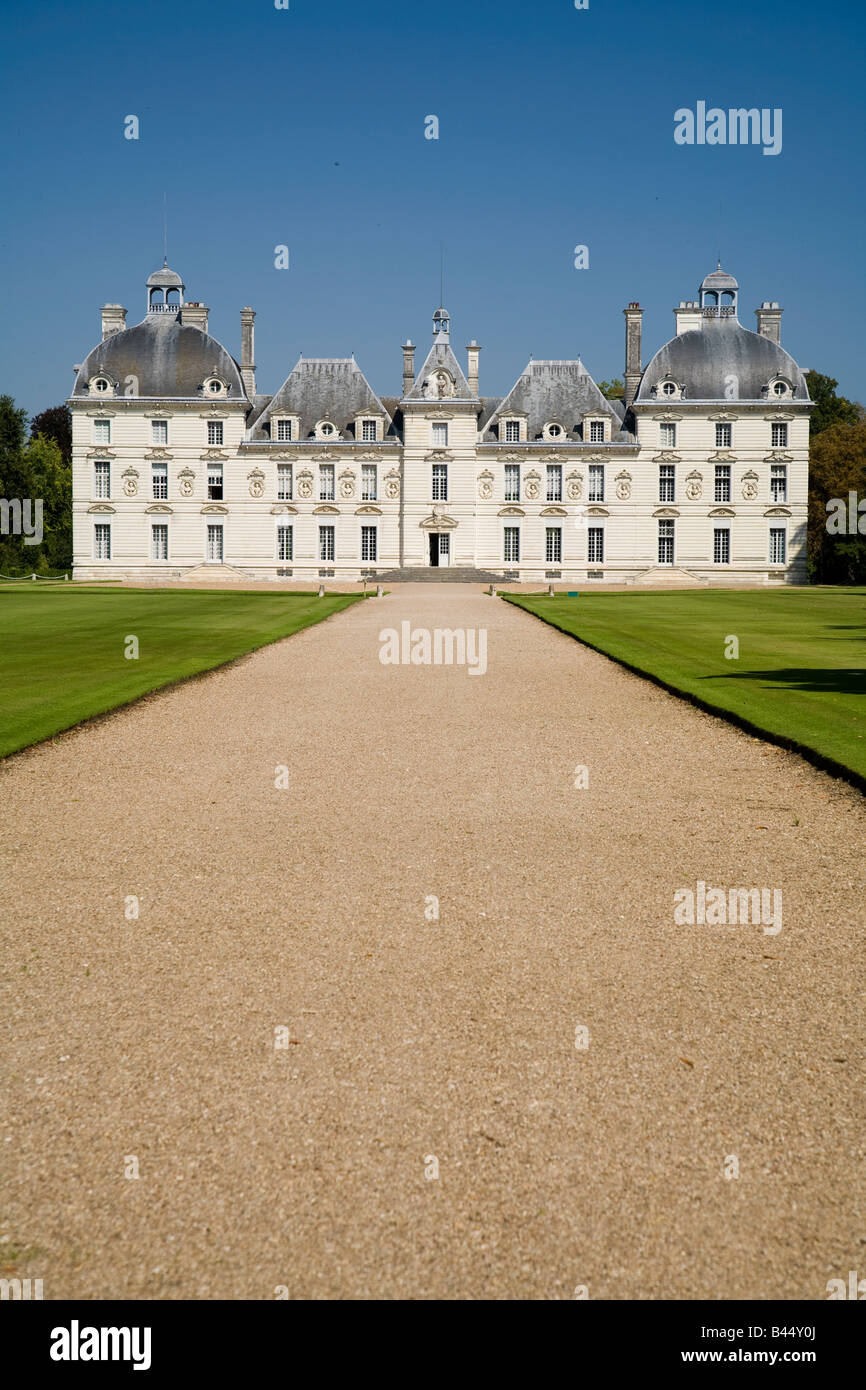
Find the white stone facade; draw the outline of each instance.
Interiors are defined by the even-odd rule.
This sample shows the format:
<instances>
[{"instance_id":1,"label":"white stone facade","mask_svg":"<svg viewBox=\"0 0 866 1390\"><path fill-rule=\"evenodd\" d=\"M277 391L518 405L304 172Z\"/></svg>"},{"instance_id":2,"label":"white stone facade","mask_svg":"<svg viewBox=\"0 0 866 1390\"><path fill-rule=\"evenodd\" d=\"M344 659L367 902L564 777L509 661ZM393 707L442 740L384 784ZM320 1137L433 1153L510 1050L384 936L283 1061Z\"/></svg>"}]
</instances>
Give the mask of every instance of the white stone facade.
<instances>
[{"instance_id":1,"label":"white stone facade","mask_svg":"<svg viewBox=\"0 0 866 1390\"><path fill-rule=\"evenodd\" d=\"M73 417L74 571L76 579L182 577L206 570L276 581L348 580L447 565L535 582L592 583L653 582L687 575L715 583L804 582L810 401L799 369L778 344L779 309L768 305L758 335L745 331L730 312L704 286L736 283L719 270L704 282L701 300L679 306L676 336L640 370L640 309L630 305L627 323L626 403L605 401L580 362L531 362L505 399L478 396L478 345L470 344L465 375L452 352L447 313L436 311L433 348L416 378L412 345L405 345L402 397L377 397L352 359L302 359L273 398L255 394L251 310L245 310L242 362L236 363L207 332L207 308L183 304L181 280L166 268L150 278L147 319L129 331L119 305L104 307L104 339L80 368L70 405Z\"/></svg>"}]
</instances>

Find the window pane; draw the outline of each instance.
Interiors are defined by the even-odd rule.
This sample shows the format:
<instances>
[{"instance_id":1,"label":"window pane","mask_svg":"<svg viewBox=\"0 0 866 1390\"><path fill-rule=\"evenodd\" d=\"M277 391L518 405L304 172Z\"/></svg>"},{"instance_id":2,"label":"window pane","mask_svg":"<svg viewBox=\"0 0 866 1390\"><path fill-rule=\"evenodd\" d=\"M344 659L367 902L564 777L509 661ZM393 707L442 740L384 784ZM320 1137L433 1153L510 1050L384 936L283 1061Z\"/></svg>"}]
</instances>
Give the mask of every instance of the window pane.
<instances>
[{"instance_id":1,"label":"window pane","mask_svg":"<svg viewBox=\"0 0 866 1390\"><path fill-rule=\"evenodd\" d=\"M277 529L277 556L279 560L293 560L293 529L291 525L280 525Z\"/></svg>"},{"instance_id":2,"label":"window pane","mask_svg":"<svg viewBox=\"0 0 866 1390\"><path fill-rule=\"evenodd\" d=\"M319 478L320 482L319 493L319 499L322 501L333 501L335 496L335 472L334 465L330 464L321 464L319 470Z\"/></svg>"},{"instance_id":3,"label":"window pane","mask_svg":"<svg viewBox=\"0 0 866 1390\"><path fill-rule=\"evenodd\" d=\"M547 465L547 485L546 500L550 502L562 501L562 469L560 465Z\"/></svg>"},{"instance_id":4,"label":"window pane","mask_svg":"<svg viewBox=\"0 0 866 1390\"><path fill-rule=\"evenodd\" d=\"M504 558L505 562L514 563L518 563L520 558L520 532L518 527L504 527Z\"/></svg>"},{"instance_id":5,"label":"window pane","mask_svg":"<svg viewBox=\"0 0 866 1390\"><path fill-rule=\"evenodd\" d=\"M292 465L280 464L277 469L277 500L291 500L292 494Z\"/></svg>"},{"instance_id":6,"label":"window pane","mask_svg":"<svg viewBox=\"0 0 866 1390\"><path fill-rule=\"evenodd\" d=\"M604 562L604 529L600 527L589 527L588 532L587 555L588 562L592 564L599 564Z\"/></svg>"},{"instance_id":7,"label":"window pane","mask_svg":"<svg viewBox=\"0 0 866 1390\"><path fill-rule=\"evenodd\" d=\"M369 526L362 526L361 535L361 557L363 562L376 562L377 558L377 528L371 525Z\"/></svg>"},{"instance_id":8,"label":"window pane","mask_svg":"<svg viewBox=\"0 0 866 1390\"><path fill-rule=\"evenodd\" d=\"M447 501L447 464L434 464L432 467L432 496L434 501L438 500Z\"/></svg>"},{"instance_id":9,"label":"window pane","mask_svg":"<svg viewBox=\"0 0 866 1390\"><path fill-rule=\"evenodd\" d=\"M167 464L163 463L154 463L152 466L152 492L155 499L167 500L168 492L168 471Z\"/></svg>"},{"instance_id":10,"label":"window pane","mask_svg":"<svg viewBox=\"0 0 866 1390\"><path fill-rule=\"evenodd\" d=\"M110 462L106 461L97 461L94 465L94 493L97 498L110 498Z\"/></svg>"},{"instance_id":11,"label":"window pane","mask_svg":"<svg viewBox=\"0 0 866 1390\"><path fill-rule=\"evenodd\" d=\"M432 441L435 447L447 447L448 441L448 426L447 422L434 422L432 426Z\"/></svg>"},{"instance_id":12,"label":"window pane","mask_svg":"<svg viewBox=\"0 0 866 1390\"><path fill-rule=\"evenodd\" d=\"M675 502L675 466L671 464L659 466L659 500L663 502Z\"/></svg>"},{"instance_id":13,"label":"window pane","mask_svg":"<svg viewBox=\"0 0 866 1390\"><path fill-rule=\"evenodd\" d=\"M168 558L168 528L167 524L154 524L152 527L152 558L156 560L164 560Z\"/></svg>"},{"instance_id":14,"label":"window pane","mask_svg":"<svg viewBox=\"0 0 866 1390\"><path fill-rule=\"evenodd\" d=\"M377 500L377 465L362 465L362 501L372 502Z\"/></svg>"},{"instance_id":15,"label":"window pane","mask_svg":"<svg viewBox=\"0 0 866 1390\"><path fill-rule=\"evenodd\" d=\"M505 464L505 502L518 502L520 495L520 466L515 464Z\"/></svg>"},{"instance_id":16,"label":"window pane","mask_svg":"<svg viewBox=\"0 0 866 1390\"><path fill-rule=\"evenodd\" d=\"M730 465L716 465L715 470L715 502L729 502L731 499L731 470Z\"/></svg>"},{"instance_id":17,"label":"window pane","mask_svg":"<svg viewBox=\"0 0 866 1390\"><path fill-rule=\"evenodd\" d=\"M717 448L730 448L732 441L732 429L731 424L717 423L715 432Z\"/></svg>"},{"instance_id":18,"label":"window pane","mask_svg":"<svg viewBox=\"0 0 866 1390\"><path fill-rule=\"evenodd\" d=\"M604 502L604 465L589 465L589 502Z\"/></svg>"},{"instance_id":19,"label":"window pane","mask_svg":"<svg viewBox=\"0 0 866 1390\"><path fill-rule=\"evenodd\" d=\"M714 528L714 548L713 555L714 563L719 564L728 564L730 561L730 532L728 528Z\"/></svg>"},{"instance_id":20,"label":"window pane","mask_svg":"<svg viewBox=\"0 0 866 1390\"><path fill-rule=\"evenodd\" d=\"M546 546L545 553L547 562L559 564L562 558L562 531L560 527L548 527L546 530Z\"/></svg>"},{"instance_id":21,"label":"window pane","mask_svg":"<svg viewBox=\"0 0 866 1390\"><path fill-rule=\"evenodd\" d=\"M592 421L590 424L590 442L604 442L605 436L605 426L603 421Z\"/></svg>"},{"instance_id":22,"label":"window pane","mask_svg":"<svg viewBox=\"0 0 866 1390\"><path fill-rule=\"evenodd\" d=\"M662 424L660 427L660 439L662 447L673 448L676 444L676 424Z\"/></svg>"}]
</instances>

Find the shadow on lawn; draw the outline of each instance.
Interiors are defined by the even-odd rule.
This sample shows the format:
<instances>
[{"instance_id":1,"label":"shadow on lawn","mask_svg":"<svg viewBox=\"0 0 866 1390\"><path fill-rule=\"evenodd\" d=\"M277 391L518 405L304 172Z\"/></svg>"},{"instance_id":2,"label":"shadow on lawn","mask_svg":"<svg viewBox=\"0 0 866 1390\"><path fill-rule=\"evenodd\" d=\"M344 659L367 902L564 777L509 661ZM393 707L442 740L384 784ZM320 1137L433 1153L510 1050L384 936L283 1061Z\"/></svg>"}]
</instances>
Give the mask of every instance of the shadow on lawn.
<instances>
[{"instance_id":1,"label":"shadow on lawn","mask_svg":"<svg viewBox=\"0 0 866 1390\"><path fill-rule=\"evenodd\" d=\"M847 695L866 695L866 670L855 668L781 668L777 669L726 672L716 676L701 677L705 680L766 680L766 688L786 686L796 690L823 693L841 693Z\"/></svg>"}]
</instances>

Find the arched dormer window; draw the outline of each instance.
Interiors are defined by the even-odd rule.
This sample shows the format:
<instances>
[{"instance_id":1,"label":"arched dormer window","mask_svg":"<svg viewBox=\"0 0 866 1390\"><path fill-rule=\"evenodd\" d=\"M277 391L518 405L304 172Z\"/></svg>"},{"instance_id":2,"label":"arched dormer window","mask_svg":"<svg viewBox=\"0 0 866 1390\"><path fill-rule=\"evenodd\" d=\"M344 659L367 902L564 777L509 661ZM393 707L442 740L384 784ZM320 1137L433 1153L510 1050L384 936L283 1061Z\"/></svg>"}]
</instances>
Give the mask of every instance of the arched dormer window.
<instances>
[{"instance_id":1,"label":"arched dormer window","mask_svg":"<svg viewBox=\"0 0 866 1390\"><path fill-rule=\"evenodd\" d=\"M553 421L545 424L543 432L544 438L556 442L564 440L565 436L565 431L560 423Z\"/></svg>"},{"instance_id":2,"label":"arched dormer window","mask_svg":"<svg viewBox=\"0 0 866 1390\"><path fill-rule=\"evenodd\" d=\"M338 432L333 422L326 419L318 422L315 427L315 437L318 439L333 439L338 437Z\"/></svg>"},{"instance_id":3,"label":"arched dormer window","mask_svg":"<svg viewBox=\"0 0 866 1390\"><path fill-rule=\"evenodd\" d=\"M90 393L97 396L108 397L114 395L115 389L114 383L104 373L100 372L90 379L89 386Z\"/></svg>"},{"instance_id":4,"label":"arched dormer window","mask_svg":"<svg viewBox=\"0 0 866 1390\"><path fill-rule=\"evenodd\" d=\"M211 398L219 398L225 396L229 391L228 383L223 379L215 375L206 379L203 383L200 389L204 396Z\"/></svg>"},{"instance_id":5,"label":"arched dormer window","mask_svg":"<svg viewBox=\"0 0 866 1390\"><path fill-rule=\"evenodd\" d=\"M679 383L671 379L666 379L657 384L656 389L656 395L665 399L670 400L680 398L682 394L682 389Z\"/></svg>"}]
</instances>

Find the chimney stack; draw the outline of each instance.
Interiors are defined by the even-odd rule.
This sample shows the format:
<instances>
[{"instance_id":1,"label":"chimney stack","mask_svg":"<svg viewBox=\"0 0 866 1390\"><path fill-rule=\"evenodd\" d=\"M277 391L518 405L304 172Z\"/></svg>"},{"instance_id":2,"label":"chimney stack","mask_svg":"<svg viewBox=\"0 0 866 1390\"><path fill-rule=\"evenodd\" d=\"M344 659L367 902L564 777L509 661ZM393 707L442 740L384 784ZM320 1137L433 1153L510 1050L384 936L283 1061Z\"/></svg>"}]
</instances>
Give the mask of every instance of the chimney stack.
<instances>
[{"instance_id":1,"label":"chimney stack","mask_svg":"<svg viewBox=\"0 0 866 1390\"><path fill-rule=\"evenodd\" d=\"M240 311L241 321L241 374L245 390L250 400L254 398L256 391L254 351L254 326L255 312L247 305Z\"/></svg>"},{"instance_id":2,"label":"chimney stack","mask_svg":"<svg viewBox=\"0 0 866 1390\"><path fill-rule=\"evenodd\" d=\"M208 328L208 319L209 311L208 306L196 301L184 303L181 310L181 321L183 325L194 327L207 334Z\"/></svg>"},{"instance_id":3,"label":"chimney stack","mask_svg":"<svg viewBox=\"0 0 866 1390\"><path fill-rule=\"evenodd\" d=\"M473 339L466 348L468 363L468 369L467 378L470 391L475 398L479 396L479 356L481 349Z\"/></svg>"},{"instance_id":4,"label":"chimney stack","mask_svg":"<svg viewBox=\"0 0 866 1390\"><path fill-rule=\"evenodd\" d=\"M783 312L776 301L764 301L759 309L755 310L757 321L757 333L780 346L781 316Z\"/></svg>"},{"instance_id":5,"label":"chimney stack","mask_svg":"<svg viewBox=\"0 0 866 1390\"><path fill-rule=\"evenodd\" d=\"M643 311L638 302L630 302L627 308L623 310L626 320L626 345L624 387L624 401L626 409L630 407L637 392L641 377L641 336Z\"/></svg>"},{"instance_id":6,"label":"chimney stack","mask_svg":"<svg viewBox=\"0 0 866 1390\"><path fill-rule=\"evenodd\" d=\"M698 301L680 301L679 306L674 309L676 334L678 336L686 332L703 330L703 312Z\"/></svg>"},{"instance_id":7,"label":"chimney stack","mask_svg":"<svg viewBox=\"0 0 866 1390\"><path fill-rule=\"evenodd\" d=\"M117 332L124 331L126 327L126 316L127 310L118 304L106 303L101 309L102 333L102 341Z\"/></svg>"},{"instance_id":8,"label":"chimney stack","mask_svg":"<svg viewBox=\"0 0 866 1390\"><path fill-rule=\"evenodd\" d=\"M403 398L407 396L414 385L415 377L414 361L415 347L409 339L402 348L403 354Z\"/></svg>"}]
</instances>

